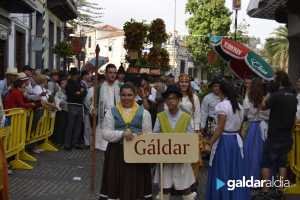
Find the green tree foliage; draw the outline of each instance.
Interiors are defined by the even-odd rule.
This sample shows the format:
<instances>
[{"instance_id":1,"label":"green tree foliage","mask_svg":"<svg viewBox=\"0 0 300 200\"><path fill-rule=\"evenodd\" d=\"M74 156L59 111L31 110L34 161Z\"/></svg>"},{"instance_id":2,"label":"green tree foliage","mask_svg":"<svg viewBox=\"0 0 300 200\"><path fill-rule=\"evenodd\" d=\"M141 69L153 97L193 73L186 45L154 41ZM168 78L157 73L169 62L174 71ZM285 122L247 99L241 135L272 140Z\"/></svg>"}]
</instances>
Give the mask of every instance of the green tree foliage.
<instances>
[{"instance_id":1,"label":"green tree foliage","mask_svg":"<svg viewBox=\"0 0 300 200\"><path fill-rule=\"evenodd\" d=\"M272 34L272 37L266 39L266 43L265 44L264 49L262 52L263 54L269 62L273 67L278 69L288 71L289 49L288 32L288 30L286 26L281 26L275 30Z\"/></svg>"},{"instance_id":2,"label":"green tree foliage","mask_svg":"<svg viewBox=\"0 0 300 200\"><path fill-rule=\"evenodd\" d=\"M58 42L55 46L54 49L54 53L61 57L66 58L71 56L75 54L74 53L72 49L71 44L65 41L60 41L62 42Z\"/></svg>"},{"instance_id":3,"label":"green tree foliage","mask_svg":"<svg viewBox=\"0 0 300 200\"><path fill-rule=\"evenodd\" d=\"M202 63L207 64L207 54L211 49L209 45L209 34L220 35L227 35L230 29L231 21L230 17L231 13L228 8L225 7L225 0L188 0L186 7L186 12L192 16L186 22L190 34L187 37L187 44L189 49L193 56L194 60L196 64Z\"/></svg>"}]
</instances>

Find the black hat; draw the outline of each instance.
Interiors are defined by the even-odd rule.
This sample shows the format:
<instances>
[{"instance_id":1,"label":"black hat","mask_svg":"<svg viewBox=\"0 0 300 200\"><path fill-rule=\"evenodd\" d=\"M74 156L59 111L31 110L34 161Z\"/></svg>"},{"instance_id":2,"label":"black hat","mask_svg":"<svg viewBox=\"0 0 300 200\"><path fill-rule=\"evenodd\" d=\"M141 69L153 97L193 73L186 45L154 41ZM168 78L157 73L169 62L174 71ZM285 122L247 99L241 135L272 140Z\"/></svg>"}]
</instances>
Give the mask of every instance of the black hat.
<instances>
[{"instance_id":1,"label":"black hat","mask_svg":"<svg viewBox=\"0 0 300 200\"><path fill-rule=\"evenodd\" d=\"M126 73L124 67L121 65L118 70L117 73L120 74L125 74Z\"/></svg>"},{"instance_id":2,"label":"black hat","mask_svg":"<svg viewBox=\"0 0 300 200\"><path fill-rule=\"evenodd\" d=\"M71 68L71 71L70 69L69 73L71 76L78 75L79 75L79 72L77 68Z\"/></svg>"},{"instance_id":3,"label":"black hat","mask_svg":"<svg viewBox=\"0 0 300 200\"><path fill-rule=\"evenodd\" d=\"M183 96L180 90L177 85L169 85L166 91L162 94L163 96L163 98L167 98L170 94L176 94L179 98L183 98L181 97Z\"/></svg>"},{"instance_id":4,"label":"black hat","mask_svg":"<svg viewBox=\"0 0 300 200\"><path fill-rule=\"evenodd\" d=\"M214 77L210 83L209 82L209 87L211 87L215 84L221 84L223 79L220 77L215 77L215 79Z\"/></svg>"},{"instance_id":5,"label":"black hat","mask_svg":"<svg viewBox=\"0 0 300 200\"><path fill-rule=\"evenodd\" d=\"M23 68L23 71L33 71L33 67L32 69L29 65L25 65Z\"/></svg>"}]
</instances>

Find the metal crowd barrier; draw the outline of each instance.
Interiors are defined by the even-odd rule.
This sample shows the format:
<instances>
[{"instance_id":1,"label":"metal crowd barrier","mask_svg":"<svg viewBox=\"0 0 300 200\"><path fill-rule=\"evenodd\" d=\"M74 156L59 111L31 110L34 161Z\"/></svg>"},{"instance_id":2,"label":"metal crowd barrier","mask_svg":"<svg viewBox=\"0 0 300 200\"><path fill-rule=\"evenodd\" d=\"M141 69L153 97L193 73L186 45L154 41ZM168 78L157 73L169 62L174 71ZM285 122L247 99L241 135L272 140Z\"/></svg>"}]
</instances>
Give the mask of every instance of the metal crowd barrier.
<instances>
[{"instance_id":1,"label":"metal crowd barrier","mask_svg":"<svg viewBox=\"0 0 300 200\"><path fill-rule=\"evenodd\" d=\"M13 159L8 163L15 169L32 169L33 167L25 162L23 161L36 161L37 159L29 154L25 150L25 146L28 146L32 144L38 146L38 148L48 151L59 151L50 143L49 138L53 133L55 120L55 113L51 112L45 108L42 115L37 121L36 128L33 128L32 125L34 115L34 111L30 110L18 109L5 110L6 115L10 122L8 127L9 133L5 140L5 144L6 158Z\"/></svg>"},{"instance_id":2,"label":"metal crowd barrier","mask_svg":"<svg viewBox=\"0 0 300 200\"><path fill-rule=\"evenodd\" d=\"M286 193L291 194L300 194L300 124L297 124L293 133L293 146L289 156L290 164L290 166L293 172L296 176L296 181L295 185L292 185L292 187L286 188L285 191Z\"/></svg>"},{"instance_id":3,"label":"metal crowd barrier","mask_svg":"<svg viewBox=\"0 0 300 200\"><path fill-rule=\"evenodd\" d=\"M31 168L33 167L21 160L22 155L25 149L26 126L26 114L24 109L20 109L16 108L16 109L5 110L5 114L9 122L8 132L9 132L6 138L5 137L4 147L6 154L6 158L11 158L13 159L9 162L12 167L16 169L33 169Z\"/></svg>"},{"instance_id":4,"label":"metal crowd barrier","mask_svg":"<svg viewBox=\"0 0 300 200\"><path fill-rule=\"evenodd\" d=\"M37 125L35 129L32 127L33 123L34 111L30 110L26 111L29 122L28 122L26 138L26 145L27 145L41 141L42 141L42 144L38 145L39 148L48 151L59 151L50 143L49 138L53 133L55 122L55 113L48 111L50 110L44 109L43 112L42 117L38 120Z\"/></svg>"},{"instance_id":5,"label":"metal crowd barrier","mask_svg":"<svg viewBox=\"0 0 300 200\"><path fill-rule=\"evenodd\" d=\"M9 132L8 128L0 128L0 199L4 197L4 196L8 196L7 192L8 182L7 167L5 154L4 147L4 141L6 137L7 137Z\"/></svg>"}]
</instances>

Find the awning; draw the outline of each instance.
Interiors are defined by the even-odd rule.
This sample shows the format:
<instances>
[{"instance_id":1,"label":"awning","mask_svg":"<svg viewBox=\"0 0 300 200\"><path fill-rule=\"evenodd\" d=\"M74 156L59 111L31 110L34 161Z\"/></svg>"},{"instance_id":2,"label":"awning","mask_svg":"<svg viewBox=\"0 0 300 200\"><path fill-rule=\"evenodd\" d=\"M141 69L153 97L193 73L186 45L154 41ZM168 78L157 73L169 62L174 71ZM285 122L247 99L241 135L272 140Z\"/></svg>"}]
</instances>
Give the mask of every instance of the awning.
<instances>
[{"instance_id":1,"label":"awning","mask_svg":"<svg viewBox=\"0 0 300 200\"><path fill-rule=\"evenodd\" d=\"M229 67L236 76L241 79L250 78L254 76L258 76L266 80L273 80L273 71L270 65L261 57L247 47L240 43L220 36L211 36L210 41L213 48L220 56L222 58L227 62Z\"/></svg>"},{"instance_id":2,"label":"awning","mask_svg":"<svg viewBox=\"0 0 300 200\"><path fill-rule=\"evenodd\" d=\"M63 21L71 20L77 18L77 9L74 0L48 0L47 3L48 9L52 12L60 19Z\"/></svg>"},{"instance_id":3,"label":"awning","mask_svg":"<svg viewBox=\"0 0 300 200\"><path fill-rule=\"evenodd\" d=\"M251 0L249 3L247 10L248 15L251 17L267 19L276 20L280 22L285 22L286 19L287 21L287 16L283 16L285 15L285 9L287 6L287 1L289 0Z\"/></svg>"},{"instance_id":4,"label":"awning","mask_svg":"<svg viewBox=\"0 0 300 200\"><path fill-rule=\"evenodd\" d=\"M5 1L0 1L0 7L5 9L6 10L10 13L31 13L35 10L36 6L36 5L35 1L31 0L3 0Z\"/></svg>"}]
</instances>

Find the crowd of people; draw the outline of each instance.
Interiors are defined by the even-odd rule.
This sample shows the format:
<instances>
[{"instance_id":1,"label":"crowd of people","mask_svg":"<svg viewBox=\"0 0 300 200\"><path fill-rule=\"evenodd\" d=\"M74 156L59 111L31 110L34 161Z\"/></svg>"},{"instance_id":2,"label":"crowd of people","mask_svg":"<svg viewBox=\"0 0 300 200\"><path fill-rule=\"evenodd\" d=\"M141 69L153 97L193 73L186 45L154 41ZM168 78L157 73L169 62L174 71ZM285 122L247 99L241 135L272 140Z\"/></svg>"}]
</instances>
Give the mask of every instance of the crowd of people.
<instances>
[{"instance_id":1,"label":"crowd of people","mask_svg":"<svg viewBox=\"0 0 300 200\"><path fill-rule=\"evenodd\" d=\"M259 78L255 78L244 80L244 90L239 89L236 83L223 77L218 77L209 82L209 93L204 92L206 85L199 86L186 74L181 74L176 81L174 76L152 77L145 75L130 75L126 73L123 67L118 68L112 64L107 64L104 76L96 75L91 71L79 71L74 68L67 73L54 71L50 72L41 72L28 66L24 67L23 72L19 73L14 69L7 70L5 79L0 81L0 91L4 109L21 108L30 109L34 111L33 127L35 127L42 115L44 107L56 113L55 129L51 139L55 144L68 151L74 148L80 149L89 148L91 141L91 116L97 115L96 146L104 155L102 187L100 193L100 200L114 199L127 200L154 199L159 197L155 191L154 186L159 184L160 177L159 168L152 164L133 164L125 163L123 152L123 139L130 141L137 135L144 133L160 134L178 132L189 134L198 134L201 142L201 154L197 163L189 164L165 164L163 170L163 191L164 200L170 199L172 195L179 195L185 200L199 199L198 187L205 187L206 200L248 200L257 188L237 188L231 191L224 188L216 189L217 180L227 181L231 179L238 180L253 178L267 180L278 175L284 180L287 176L287 155L293 145L292 130L296 120L297 104L297 93L285 72L276 72L273 82L266 82ZM255 199L274 198L281 199L283 187L273 191L265 185L256 194ZM205 184L199 185L199 172L206 166L208 170L208 176ZM3 119L2 122L5 126L10 121ZM40 149L33 149L38 154ZM96 100L96 108L92 101ZM300 81L298 85L300 91Z\"/></svg>"}]
</instances>

